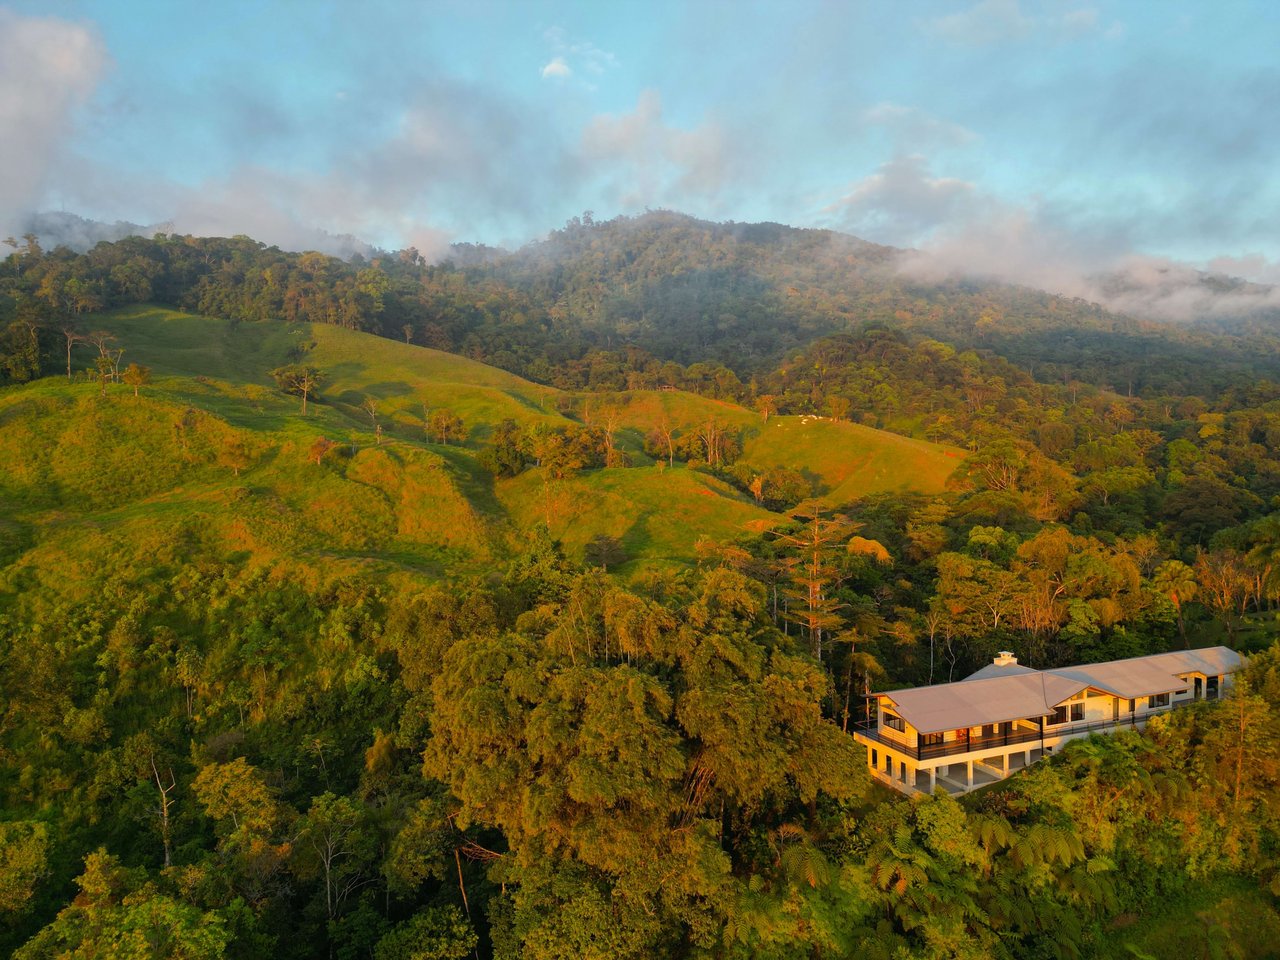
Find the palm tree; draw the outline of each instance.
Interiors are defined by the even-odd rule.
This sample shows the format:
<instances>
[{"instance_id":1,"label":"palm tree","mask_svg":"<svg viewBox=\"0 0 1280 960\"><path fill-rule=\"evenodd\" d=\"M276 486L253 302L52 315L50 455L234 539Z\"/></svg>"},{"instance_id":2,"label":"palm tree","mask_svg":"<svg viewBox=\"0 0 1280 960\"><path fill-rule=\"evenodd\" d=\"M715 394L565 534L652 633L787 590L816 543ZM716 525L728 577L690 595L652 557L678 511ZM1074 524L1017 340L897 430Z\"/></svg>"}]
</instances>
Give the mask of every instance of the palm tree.
<instances>
[{"instance_id":1,"label":"palm tree","mask_svg":"<svg viewBox=\"0 0 1280 960\"><path fill-rule=\"evenodd\" d=\"M1180 635L1186 648L1188 644L1185 629L1183 604L1195 598L1198 591L1198 584L1193 569L1183 562L1176 560L1170 560L1160 565L1155 572L1152 583L1155 589L1170 600L1175 607Z\"/></svg>"}]
</instances>

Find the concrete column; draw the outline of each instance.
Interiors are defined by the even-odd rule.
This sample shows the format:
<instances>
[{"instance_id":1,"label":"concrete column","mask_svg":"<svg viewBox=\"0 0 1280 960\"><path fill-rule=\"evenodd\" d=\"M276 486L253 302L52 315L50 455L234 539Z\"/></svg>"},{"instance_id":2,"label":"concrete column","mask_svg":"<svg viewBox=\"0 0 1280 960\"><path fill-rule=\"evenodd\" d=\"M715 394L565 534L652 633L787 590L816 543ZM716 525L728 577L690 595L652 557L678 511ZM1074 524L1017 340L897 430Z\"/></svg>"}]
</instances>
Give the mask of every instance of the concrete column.
<instances>
[{"instance_id":1,"label":"concrete column","mask_svg":"<svg viewBox=\"0 0 1280 960\"><path fill-rule=\"evenodd\" d=\"M1027 748L1024 752L1024 767L1029 767L1031 764L1031 750Z\"/></svg>"},{"instance_id":2,"label":"concrete column","mask_svg":"<svg viewBox=\"0 0 1280 960\"><path fill-rule=\"evenodd\" d=\"M929 793L932 795L935 791L937 786L936 777L936 768L930 768L928 772L929 774Z\"/></svg>"},{"instance_id":3,"label":"concrete column","mask_svg":"<svg viewBox=\"0 0 1280 960\"><path fill-rule=\"evenodd\" d=\"M1008 753L1001 755L1001 768L1003 776L1007 777L1009 773L1009 756Z\"/></svg>"},{"instance_id":4,"label":"concrete column","mask_svg":"<svg viewBox=\"0 0 1280 960\"><path fill-rule=\"evenodd\" d=\"M973 760L966 761L966 788L971 789L973 785Z\"/></svg>"}]
</instances>

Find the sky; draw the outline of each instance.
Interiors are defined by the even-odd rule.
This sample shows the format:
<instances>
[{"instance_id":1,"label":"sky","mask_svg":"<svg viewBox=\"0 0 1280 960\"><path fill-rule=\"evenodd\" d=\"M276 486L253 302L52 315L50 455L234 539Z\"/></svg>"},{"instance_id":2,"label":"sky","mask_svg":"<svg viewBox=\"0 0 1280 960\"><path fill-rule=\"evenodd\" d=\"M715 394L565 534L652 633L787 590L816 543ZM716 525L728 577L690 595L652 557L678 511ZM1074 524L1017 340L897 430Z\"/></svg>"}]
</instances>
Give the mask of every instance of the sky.
<instances>
[{"instance_id":1,"label":"sky","mask_svg":"<svg viewBox=\"0 0 1280 960\"><path fill-rule=\"evenodd\" d=\"M1106 0L918 0L912 3L730 2L434 2L45 0L0 0L0 235L19 232L33 211L62 210L98 220L170 225L181 233L251 236L286 248L340 249L344 233L389 250L412 244L431 256L457 240L518 246L589 210L599 219L664 207L703 217L830 228L921 251L915 270L990 274L1070 293L1086 292L1081 278L1121 266L1135 276L1206 267L1259 281L1280 282L1280 4L1274 2L1122 2Z\"/></svg>"}]
</instances>

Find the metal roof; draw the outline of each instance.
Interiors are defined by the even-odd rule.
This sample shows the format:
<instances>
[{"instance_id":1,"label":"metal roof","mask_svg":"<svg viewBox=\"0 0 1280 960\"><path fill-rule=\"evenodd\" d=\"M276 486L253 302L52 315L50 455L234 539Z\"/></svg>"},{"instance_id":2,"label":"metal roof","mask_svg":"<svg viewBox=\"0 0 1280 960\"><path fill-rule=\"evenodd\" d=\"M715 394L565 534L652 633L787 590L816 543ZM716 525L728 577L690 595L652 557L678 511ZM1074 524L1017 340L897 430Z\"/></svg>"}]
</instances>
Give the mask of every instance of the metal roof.
<instances>
[{"instance_id":1,"label":"metal roof","mask_svg":"<svg viewBox=\"0 0 1280 960\"><path fill-rule=\"evenodd\" d=\"M1238 653L1222 646L1204 649L1183 651L1042 671L1015 664L985 667L964 681L892 691L877 695L890 699L903 718L922 734L1044 716L1082 690L1094 688L1127 700L1184 689L1188 684L1178 676L1195 673L1213 676L1234 672L1243 664Z\"/></svg>"},{"instance_id":2,"label":"metal roof","mask_svg":"<svg viewBox=\"0 0 1280 960\"><path fill-rule=\"evenodd\" d=\"M881 695L890 699L903 717L920 733L932 733L1047 715L1053 712L1054 706L1087 688L1089 683L1032 670L1027 673L894 691Z\"/></svg>"},{"instance_id":3,"label":"metal roof","mask_svg":"<svg viewBox=\"0 0 1280 960\"><path fill-rule=\"evenodd\" d=\"M1029 673L1036 673L1040 672L1029 667L1015 663L1008 664L990 664L982 668L965 678L962 682Z\"/></svg>"}]
</instances>

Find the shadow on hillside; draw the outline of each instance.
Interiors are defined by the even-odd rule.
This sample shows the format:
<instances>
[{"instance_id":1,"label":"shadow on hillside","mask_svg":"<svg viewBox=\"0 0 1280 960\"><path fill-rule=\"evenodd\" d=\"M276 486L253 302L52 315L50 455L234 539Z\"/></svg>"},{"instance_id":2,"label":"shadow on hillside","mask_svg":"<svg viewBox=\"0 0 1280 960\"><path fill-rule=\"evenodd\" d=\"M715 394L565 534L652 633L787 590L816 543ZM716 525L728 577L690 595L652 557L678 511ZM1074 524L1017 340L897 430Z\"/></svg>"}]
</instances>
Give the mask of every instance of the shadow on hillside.
<instances>
[{"instance_id":1,"label":"shadow on hillside","mask_svg":"<svg viewBox=\"0 0 1280 960\"><path fill-rule=\"evenodd\" d=\"M476 510L488 518L499 521L507 521L512 518L495 493L495 476L477 465L474 458L459 447L433 445L430 450L446 461L460 491Z\"/></svg>"},{"instance_id":2,"label":"shadow on hillside","mask_svg":"<svg viewBox=\"0 0 1280 960\"><path fill-rule=\"evenodd\" d=\"M368 397L380 400L412 396L413 390L409 384L402 381L372 383L361 389L347 389L337 395L336 399L343 403L358 407L362 405Z\"/></svg>"},{"instance_id":3,"label":"shadow on hillside","mask_svg":"<svg viewBox=\"0 0 1280 960\"><path fill-rule=\"evenodd\" d=\"M542 404L523 394L512 390L503 390L502 392L509 397L525 408L534 412L543 413L547 412Z\"/></svg>"}]
</instances>

